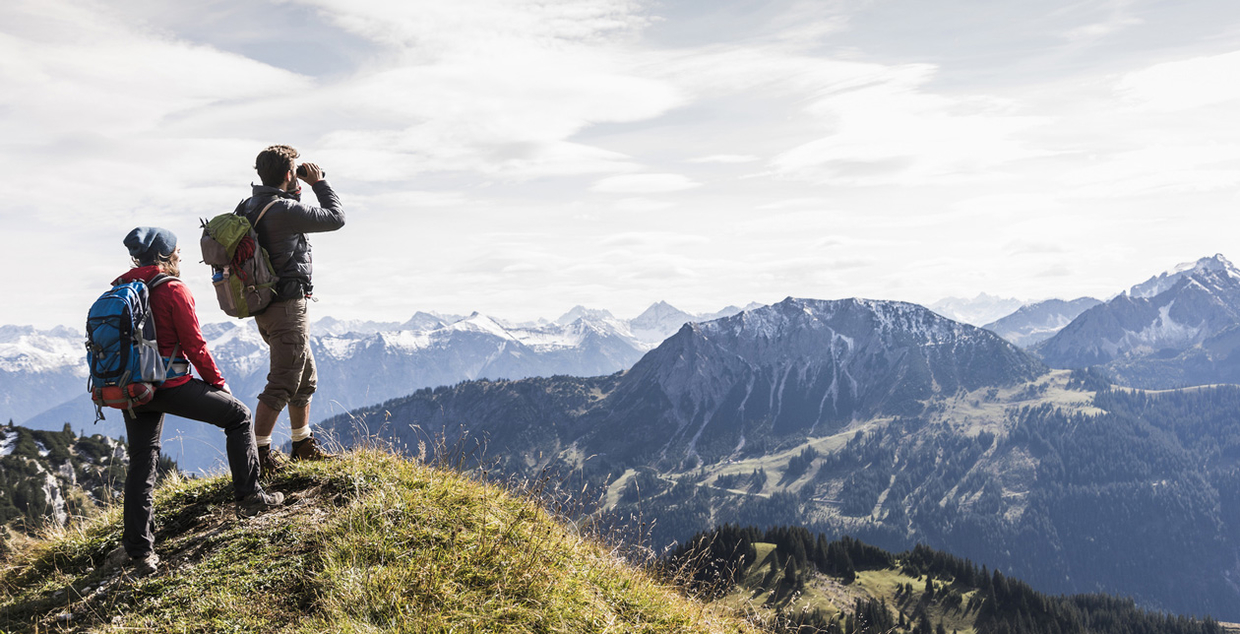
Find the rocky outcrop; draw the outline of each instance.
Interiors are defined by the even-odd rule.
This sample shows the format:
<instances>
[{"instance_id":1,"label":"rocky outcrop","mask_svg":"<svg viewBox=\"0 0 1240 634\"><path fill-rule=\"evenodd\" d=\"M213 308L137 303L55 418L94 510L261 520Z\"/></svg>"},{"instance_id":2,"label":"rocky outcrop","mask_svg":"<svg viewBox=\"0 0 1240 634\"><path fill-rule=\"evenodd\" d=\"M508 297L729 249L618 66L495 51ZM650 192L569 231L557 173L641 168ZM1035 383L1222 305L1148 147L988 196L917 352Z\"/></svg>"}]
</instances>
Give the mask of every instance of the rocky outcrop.
<instances>
[{"instance_id":1,"label":"rocky outcrop","mask_svg":"<svg viewBox=\"0 0 1240 634\"><path fill-rule=\"evenodd\" d=\"M15 426L2 426L0 430L0 523L17 522L24 530L35 530L47 524L62 526L74 515L88 514L100 504L119 499L123 490L124 475L128 464L128 454L124 443L101 435L79 437L73 431L50 432ZM165 469L173 465L166 460Z\"/></svg>"}]
</instances>

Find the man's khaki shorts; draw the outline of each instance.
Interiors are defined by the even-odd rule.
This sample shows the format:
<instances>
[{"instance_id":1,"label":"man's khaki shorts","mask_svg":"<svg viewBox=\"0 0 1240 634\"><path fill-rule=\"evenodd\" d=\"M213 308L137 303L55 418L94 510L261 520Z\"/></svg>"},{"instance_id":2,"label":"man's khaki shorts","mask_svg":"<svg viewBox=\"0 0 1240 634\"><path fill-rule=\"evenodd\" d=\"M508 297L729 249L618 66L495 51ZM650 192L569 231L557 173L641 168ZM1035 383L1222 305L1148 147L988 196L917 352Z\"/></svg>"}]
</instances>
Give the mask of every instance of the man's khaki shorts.
<instances>
[{"instance_id":1,"label":"man's khaki shorts","mask_svg":"<svg viewBox=\"0 0 1240 634\"><path fill-rule=\"evenodd\" d=\"M286 405L304 406L309 404L317 384L316 368L309 343L308 329L307 300L302 298L274 302L262 313L255 318L259 332L270 348L270 367L265 389L258 397L259 401L277 411L283 410Z\"/></svg>"}]
</instances>

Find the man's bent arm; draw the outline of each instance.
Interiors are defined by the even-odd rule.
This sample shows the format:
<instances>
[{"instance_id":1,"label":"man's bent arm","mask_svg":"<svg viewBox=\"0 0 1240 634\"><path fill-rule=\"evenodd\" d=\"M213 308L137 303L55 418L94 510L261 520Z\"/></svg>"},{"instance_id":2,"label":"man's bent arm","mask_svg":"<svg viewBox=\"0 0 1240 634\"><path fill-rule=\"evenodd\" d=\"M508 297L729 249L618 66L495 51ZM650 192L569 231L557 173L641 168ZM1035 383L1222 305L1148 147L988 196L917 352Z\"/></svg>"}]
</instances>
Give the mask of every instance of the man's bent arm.
<instances>
[{"instance_id":1,"label":"man's bent arm","mask_svg":"<svg viewBox=\"0 0 1240 634\"><path fill-rule=\"evenodd\" d=\"M345 216L341 202L326 180L319 180L311 186L319 202L319 207L293 201L288 213L281 218L281 229L293 233L329 232L339 229L345 225Z\"/></svg>"}]
</instances>

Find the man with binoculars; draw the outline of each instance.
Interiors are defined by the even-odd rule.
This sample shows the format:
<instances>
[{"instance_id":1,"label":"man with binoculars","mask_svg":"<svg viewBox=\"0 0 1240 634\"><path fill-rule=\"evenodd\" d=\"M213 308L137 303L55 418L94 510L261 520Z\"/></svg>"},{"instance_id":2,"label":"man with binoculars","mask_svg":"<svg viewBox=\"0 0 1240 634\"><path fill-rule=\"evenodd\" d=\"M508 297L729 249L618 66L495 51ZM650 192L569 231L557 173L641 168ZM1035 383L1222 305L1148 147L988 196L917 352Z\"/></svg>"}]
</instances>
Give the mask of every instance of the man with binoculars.
<instances>
[{"instance_id":1,"label":"man with binoculars","mask_svg":"<svg viewBox=\"0 0 1240 634\"><path fill-rule=\"evenodd\" d=\"M312 436L309 424L310 403L317 381L314 359L309 344L307 305L313 291L311 248L306 234L338 230L346 223L341 202L324 177L325 173L314 163L295 164L299 151L287 145L273 145L259 153L255 167L263 183L253 186L252 196L242 203L241 211L255 228L261 246L266 249L279 280L272 303L255 317L260 334L270 347L270 368L266 387L258 397L254 429L262 473L273 473L282 467L282 455L271 448L271 435L280 412L287 406L292 430L292 459L321 459L329 457ZM299 178L310 186L318 199L319 207L302 203Z\"/></svg>"}]
</instances>

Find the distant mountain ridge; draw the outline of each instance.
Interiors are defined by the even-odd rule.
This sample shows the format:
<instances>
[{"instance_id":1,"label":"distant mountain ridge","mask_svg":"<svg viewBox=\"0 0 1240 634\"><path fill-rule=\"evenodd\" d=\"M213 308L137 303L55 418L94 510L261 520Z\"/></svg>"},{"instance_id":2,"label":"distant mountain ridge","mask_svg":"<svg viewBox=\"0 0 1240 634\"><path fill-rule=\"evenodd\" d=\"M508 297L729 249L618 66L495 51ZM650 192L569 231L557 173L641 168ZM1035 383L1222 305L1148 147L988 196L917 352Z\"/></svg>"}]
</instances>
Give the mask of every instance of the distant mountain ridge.
<instances>
[{"instance_id":1,"label":"distant mountain ridge","mask_svg":"<svg viewBox=\"0 0 1240 634\"><path fill-rule=\"evenodd\" d=\"M502 455L514 458L538 447L547 459L568 446L612 464L658 464L667 469L764 452L782 442L835 431L855 420L876 416L920 414L928 398L986 386L1018 384L1043 375L1048 369L1030 355L988 331L950 320L912 303L867 300L819 300L788 298L781 302L708 322L688 324L627 371L606 377L466 383L454 388L427 390L322 423L345 439L367 431L354 426L381 411L383 419L403 423L391 429L396 438L415 447L421 434L455 433L465 424L473 435L486 435Z\"/></svg>"},{"instance_id":2,"label":"distant mountain ridge","mask_svg":"<svg viewBox=\"0 0 1240 634\"><path fill-rule=\"evenodd\" d=\"M29 326L0 325L0 424L12 420L20 422L71 396L76 392L85 393L87 376L83 335L69 328L61 326L48 330L39 330Z\"/></svg>"},{"instance_id":3,"label":"distant mountain ridge","mask_svg":"<svg viewBox=\"0 0 1240 634\"><path fill-rule=\"evenodd\" d=\"M935 312L951 319L976 326L982 326L1012 313L1026 303L1018 299L997 297L983 292L973 298L946 297L927 306Z\"/></svg>"},{"instance_id":4,"label":"distant mountain ridge","mask_svg":"<svg viewBox=\"0 0 1240 634\"><path fill-rule=\"evenodd\" d=\"M1011 314L983 326L1007 340L1021 347L1028 347L1051 337L1068 325L1074 319L1086 310L1102 302L1093 298L1084 297L1069 301L1053 299L1024 305Z\"/></svg>"},{"instance_id":5,"label":"distant mountain ridge","mask_svg":"<svg viewBox=\"0 0 1240 634\"><path fill-rule=\"evenodd\" d=\"M318 366L319 388L312 411L315 421L430 386L449 385L476 378L518 378L564 374L587 376L605 375L630 367L647 351L694 316L659 301L634 320L617 319L607 311L576 307L555 321L514 324L475 313L465 317L418 311L407 322L342 321L327 316L311 324L311 344ZM107 413L107 420L93 426L94 410L86 395L83 335L67 327L41 331L28 327L0 326L0 417L41 429L58 430L68 421L78 430L119 437L125 434L119 413ZM209 347L235 394L251 405L267 381L268 351L251 320L204 324L203 331ZM222 459L222 438L212 427L170 417L167 448L187 471L206 468Z\"/></svg>"},{"instance_id":6,"label":"distant mountain ridge","mask_svg":"<svg viewBox=\"0 0 1240 634\"><path fill-rule=\"evenodd\" d=\"M1183 384L1186 379L1208 383L1240 379L1240 357L1233 358L1232 332L1240 328L1240 272L1221 256L1201 260L1191 268L1180 267L1173 273L1156 277L1133 288L1139 294L1125 293L1082 313L1054 336L1034 346L1032 351L1053 367L1070 368L1104 364L1121 383L1144 387L1170 387Z\"/></svg>"}]
</instances>

